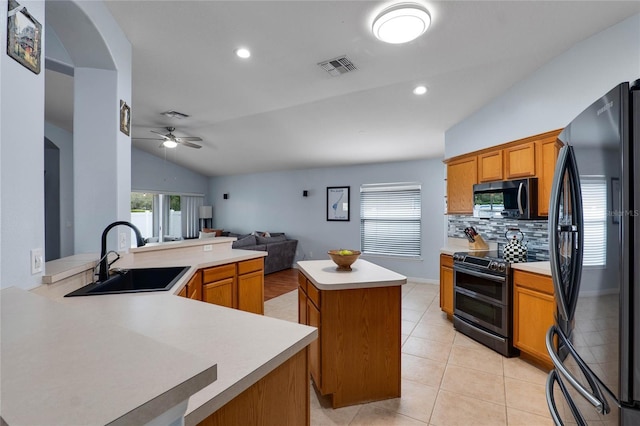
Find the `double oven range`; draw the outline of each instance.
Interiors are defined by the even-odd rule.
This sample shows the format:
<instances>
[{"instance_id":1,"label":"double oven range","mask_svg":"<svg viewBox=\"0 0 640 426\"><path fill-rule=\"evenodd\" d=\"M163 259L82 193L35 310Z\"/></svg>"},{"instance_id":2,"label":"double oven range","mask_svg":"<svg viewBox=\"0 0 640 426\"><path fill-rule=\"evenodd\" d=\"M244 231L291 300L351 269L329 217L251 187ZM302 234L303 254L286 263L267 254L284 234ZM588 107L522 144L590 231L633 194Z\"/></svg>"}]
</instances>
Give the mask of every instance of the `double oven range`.
<instances>
[{"instance_id":1,"label":"double oven range","mask_svg":"<svg viewBox=\"0 0 640 426\"><path fill-rule=\"evenodd\" d=\"M507 357L515 356L520 352L513 347L512 300L512 285L510 281L510 263L505 261L499 251L477 251L475 252L457 252L453 254L454 286L454 315L453 320L455 329Z\"/></svg>"}]
</instances>

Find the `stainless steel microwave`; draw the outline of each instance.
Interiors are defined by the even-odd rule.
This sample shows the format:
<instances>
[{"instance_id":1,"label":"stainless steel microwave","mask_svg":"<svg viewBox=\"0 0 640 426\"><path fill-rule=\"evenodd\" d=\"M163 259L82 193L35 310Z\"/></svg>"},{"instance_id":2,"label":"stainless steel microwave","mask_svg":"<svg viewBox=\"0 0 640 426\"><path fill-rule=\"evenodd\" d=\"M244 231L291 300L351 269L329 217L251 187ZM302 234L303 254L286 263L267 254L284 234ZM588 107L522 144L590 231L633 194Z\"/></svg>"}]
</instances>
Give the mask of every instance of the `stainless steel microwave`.
<instances>
[{"instance_id":1,"label":"stainless steel microwave","mask_svg":"<svg viewBox=\"0 0 640 426\"><path fill-rule=\"evenodd\" d=\"M537 178L528 178L506 181L498 181L476 184L473 187L473 195L474 199L473 216L481 218L500 218L523 219L533 219L538 217L537 210L538 189Z\"/></svg>"}]
</instances>

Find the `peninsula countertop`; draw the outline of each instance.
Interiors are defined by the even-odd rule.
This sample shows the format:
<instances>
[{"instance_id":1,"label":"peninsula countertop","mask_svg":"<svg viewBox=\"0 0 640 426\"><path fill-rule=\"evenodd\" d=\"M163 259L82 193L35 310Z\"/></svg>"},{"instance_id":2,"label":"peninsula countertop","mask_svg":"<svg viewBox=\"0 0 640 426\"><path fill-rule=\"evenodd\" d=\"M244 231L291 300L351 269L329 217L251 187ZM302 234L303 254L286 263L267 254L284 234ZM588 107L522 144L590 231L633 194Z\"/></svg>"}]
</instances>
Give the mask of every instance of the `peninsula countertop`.
<instances>
[{"instance_id":1,"label":"peninsula countertop","mask_svg":"<svg viewBox=\"0 0 640 426\"><path fill-rule=\"evenodd\" d=\"M362 259L358 259L351 265L352 271L340 271L336 270L337 265L331 260L322 260L300 261L297 263L299 267L318 289L323 290L339 290L363 288L384 287L403 285L407 282L407 277Z\"/></svg>"},{"instance_id":2,"label":"peninsula countertop","mask_svg":"<svg viewBox=\"0 0 640 426\"><path fill-rule=\"evenodd\" d=\"M146 391L147 383L155 382L156 376L173 377L177 372L166 373L172 365L182 372L188 372L199 367L202 359L210 366L217 364L217 380L198 391L189 398L185 416L185 425L196 424L234 398L316 339L318 334L315 328L176 296L177 292L199 268L252 259L266 255L264 252L226 248L218 250L214 247L213 251L205 251L200 247L129 253L112 266L120 267L189 266L189 271L168 291L64 298L60 288L53 292L54 284L45 284L31 291L49 296L43 305L73 310L74 315L83 317L70 322L64 334L75 334L75 323L99 324L106 329L120 329L130 336L129 343L150 358L149 368L141 366L135 374L147 376L137 384ZM111 375L112 368L118 368L109 357L104 359L99 350L105 347L104 333L85 333L84 340L73 345L79 356L104 360L99 376L108 381L118 375ZM25 399L23 395L31 395L29 388L52 389L51 385L36 378L20 387L14 382L10 385L5 385L3 373L3 416L6 406L5 392L11 393L18 389L30 407L40 405L30 397ZM40 363L48 359L47 368L57 368L56 356L63 356L56 345L50 345L35 364L31 357L25 357L26 365L14 360L20 368L43 368ZM7 345L3 335L2 356L3 369L11 356L20 358L21 352L13 353L12 345ZM74 389L73 376L93 373L87 368L69 373L64 386ZM57 323L37 314L29 318L44 329ZM2 310L3 333L6 326L14 327L10 316L13 310ZM60 402L59 410L75 412L74 398ZM157 354L176 352L169 360L158 354L166 363L161 367L153 359ZM108 394L113 388L97 380L92 385ZM137 344L149 340L155 341L159 346L146 350ZM15 289L8 290L21 292L40 299L37 295ZM101 419L82 423L108 423ZM178 380L170 379L174 386L180 385ZM21 336L20 327L16 327L15 334ZM185 362L194 364L184 368ZM54 312L59 312L60 308L52 308ZM3 306L5 301L3 289Z\"/></svg>"}]
</instances>

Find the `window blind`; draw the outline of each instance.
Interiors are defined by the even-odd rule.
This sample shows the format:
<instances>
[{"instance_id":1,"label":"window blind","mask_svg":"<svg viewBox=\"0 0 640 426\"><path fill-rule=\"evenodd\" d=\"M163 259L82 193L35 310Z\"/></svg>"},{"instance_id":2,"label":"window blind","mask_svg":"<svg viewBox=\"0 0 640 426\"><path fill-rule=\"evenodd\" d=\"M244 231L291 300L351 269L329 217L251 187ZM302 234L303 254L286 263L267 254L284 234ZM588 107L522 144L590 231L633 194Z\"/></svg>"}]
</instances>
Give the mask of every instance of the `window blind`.
<instances>
[{"instance_id":1,"label":"window blind","mask_svg":"<svg viewBox=\"0 0 640 426\"><path fill-rule=\"evenodd\" d=\"M400 184L362 185L360 190L361 246L362 252L366 254L373 254L412 257L419 257L421 253L421 185L416 183L398 183Z\"/></svg>"},{"instance_id":2,"label":"window blind","mask_svg":"<svg viewBox=\"0 0 640 426\"><path fill-rule=\"evenodd\" d=\"M607 190L606 179L591 177L586 178L582 177L581 183L583 207L584 227L584 240L583 265L588 266L606 266L607 241Z\"/></svg>"}]
</instances>

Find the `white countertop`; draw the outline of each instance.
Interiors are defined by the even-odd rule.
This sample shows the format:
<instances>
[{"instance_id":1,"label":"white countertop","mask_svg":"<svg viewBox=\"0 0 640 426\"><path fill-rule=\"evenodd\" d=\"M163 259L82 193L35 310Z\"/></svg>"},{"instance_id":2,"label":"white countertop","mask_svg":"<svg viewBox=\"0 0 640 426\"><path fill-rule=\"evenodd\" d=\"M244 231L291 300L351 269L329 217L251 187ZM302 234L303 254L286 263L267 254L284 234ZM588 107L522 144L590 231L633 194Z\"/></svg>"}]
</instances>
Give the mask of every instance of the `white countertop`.
<instances>
[{"instance_id":1,"label":"white countertop","mask_svg":"<svg viewBox=\"0 0 640 426\"><path fill-rule=\"evenodd\" d=\"M299 267L318 289L323 290L338 290L364 288L396 286L404 284L408 281L406 277L397 273L362 259L358 259L351 265L352 271L336 271L337 265L331 260L323 260L301 261L297 263Z\"/></svg>"},{"instance_id":2,"label":"white countertop","mask_svg":"<svg viewBox=\"0 0 640 426\"><path fill-rule=\"evenodd\" d=\"M550 268L550 261L540 261L538 262L514 263L511 264L511 269L524 271L548 276L552 276Z\"/></svg>"},{"instance_id":3,"label":"white countertop","mask_svg":"<svg viewBox=\"0 0 640 426\"><path fill-rule=\"evenodd\" d=\"M104 316L101 310L89 309L81 303L60 304L17 288L8 288L1 291L2 321L2 374L1 383L2 417L7 424L23 425L116 424L143 424L159 416L216 380L216 357L202 357L136 332L130 327L117 325ZM164 314L159 308L136 309L134 322L151 323Z\"/></svg>"},{"instance_id":4,"label":"white countertop","mask_svg":"<svg viewBox=\"0 0 640 426\"><path fill-rule=\"evenodd\" d=\"M133 253L138 253L162 250L174 250L177 248L182 248L218 244L229 244L238 239L235 237L215 237L213 238L205 238L174 241L170 241L159 243L148 243L141 247L130 248L129 251Z\"/></svg>"},{"instance_id":5,"label":"white countertop","mask_svg":"<svg viewBox=\"0 0 640 426\"><path fill-rule=\"evenodd\" d=\"M92 388L86 392L101 391L110 411L126 410L118 394L118 381L122 373L120 369L128 366L118 352L140 356L146 361L134 364L137 383L133 391L142 401L159 383L171 383L180 390L180 382L175 376L183 374L194 376L203 359L208 366L217 365L217 380L212 384L205 383L189 400L185 420L185 425L195 425L255 383L317 338L317 329L289 322L175 296L197 269L266 256L267 252L226 248L206 252L200 247L126 254L111 267L191 266L189 270L170 291L63 298L71 290L51 285L43 285L30 292L44 294L51 298L26 317L28 326L35 327L48 345L36 351L40 353L37 358L21 356L24 351L32 352L38 343L32 342L31 333L12 319L23 303L10 303L14 308L5 310L4 289L2 295L2 416L14 409L21 416L34 407L48 406L29 396L33 393L44 395L46 390L69 388L67 392L73 394L77 376L81 378L91 377ZM5 383L5 364L10 359L16 372L32 369L36 373L45 368L60 371L55 380L64 378L64 382L40 380L34 373L24 384L8 376ZM71 368L65 360L67 351L72 351L73 358L102 360L100 366L80 364ZM68 415L76 415L76 396L52 404ZM44 421L21 421L22 417L6 416L8 424L52 424L51 417ZM85 421L75 416L72 421L59 421L60 424L81 423L108 423L106 419L96 417L95 421ZM47 337L53 328L53 335L71 339L72 344L56 345L57 341ZM5 341L5 327L15 333L17 343ZM107 337L112 329L117 330L123 341L110 341ZM49 316L41 313L45 305L65 308L53 308ZM95 324L99 325L94 334L88 330ZM65 317L67 310L75 315L73 319ZM9 400L16 406L7 411ZM134 420L128 424L141 424L145 422ZM5 400L5 394L18 395ZM172 405L164 403L163 407L166 411ZM23 293L41 300L36 294ZM13 349L14 345L25 349Z\"/></svg>"},{"instance_id":6,"label":"white countertop","mask_svg":"<svg viewBox=\"0 0 640 426\"><path fill-rule=\"evenodd\" d=\"M469 247L469 243L466 238L462 238L448 237L446 244L440 248L440 254L452 255L456 252L462 252L485 251L483 250L474 250ZM489 250L497 250L497 242L488 241Z\"/></svg>"}]
</instances>

